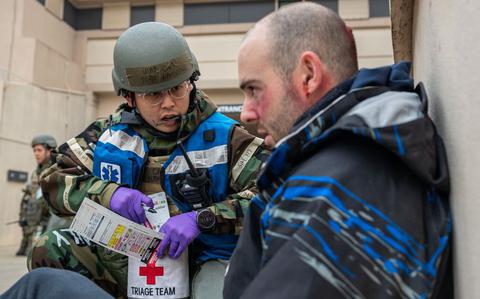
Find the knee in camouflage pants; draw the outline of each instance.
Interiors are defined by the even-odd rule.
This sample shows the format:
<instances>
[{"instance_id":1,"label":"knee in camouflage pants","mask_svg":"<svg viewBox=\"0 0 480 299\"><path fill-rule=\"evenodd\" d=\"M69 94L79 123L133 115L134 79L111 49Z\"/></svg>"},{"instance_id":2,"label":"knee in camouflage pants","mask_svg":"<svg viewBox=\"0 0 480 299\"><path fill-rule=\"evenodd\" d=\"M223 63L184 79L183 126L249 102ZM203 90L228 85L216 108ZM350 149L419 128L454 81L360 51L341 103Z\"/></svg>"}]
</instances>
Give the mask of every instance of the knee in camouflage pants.
<instances>
[{"instance_id":1,"label":"knee in camouflage pants","mask_svg":"<svg viewBox=\"0 0 480 299\"><path fill-rule=\"evenodd\" d=\"M126 256L109 251L102 247L94 244L73 232L68 229L61 229L46 232L38 239L29 255L27 264L29 270L42 267L49 267L70 270L86 276L112 295L118 298L126 298L128 259Z\"/></svg>"}]
</instances>

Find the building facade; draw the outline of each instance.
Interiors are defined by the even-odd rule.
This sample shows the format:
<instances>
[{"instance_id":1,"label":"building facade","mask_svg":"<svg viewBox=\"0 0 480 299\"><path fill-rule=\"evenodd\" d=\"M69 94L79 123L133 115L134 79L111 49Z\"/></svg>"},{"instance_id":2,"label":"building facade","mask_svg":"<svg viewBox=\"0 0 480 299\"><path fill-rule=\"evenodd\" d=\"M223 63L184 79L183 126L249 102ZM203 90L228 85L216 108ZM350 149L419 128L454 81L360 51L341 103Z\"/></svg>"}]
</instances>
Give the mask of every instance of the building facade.
<instances>
[{"instance_id":1,"label":"building facade","mask_svg":"<svg viewBox=\"0 0 480 299\"><path fill-rule=\"evenodd\" d=\"M237 1L201 0L160 0L154 1L132 0L128 1L108 0L1 0L0 5L0 186L4 197L0 202L0 221L7 222L17 219L22 183L11 181L7 176L8 170L31 172L35 167L29 142L35 134L49 133L55 136L60 144L77 134L94 119L108 116L123 101L113 93L111 78L113 49L116 39L128 27L145 21L162 21L175 26L186 38L199 63L202 75L198 85L219 105L226 105L224 111L236 112L243 99L237 83L237 54L242 38L248 29L260 18L283 5L296 1L268 0ZM323 0L318 2L335 10L353 29L356 40L360 67L372 67L393 63L389 8L389 0ZM16 225L0 225L0 246L19 243L20 228Z\"/></svg>"}]
</instances>

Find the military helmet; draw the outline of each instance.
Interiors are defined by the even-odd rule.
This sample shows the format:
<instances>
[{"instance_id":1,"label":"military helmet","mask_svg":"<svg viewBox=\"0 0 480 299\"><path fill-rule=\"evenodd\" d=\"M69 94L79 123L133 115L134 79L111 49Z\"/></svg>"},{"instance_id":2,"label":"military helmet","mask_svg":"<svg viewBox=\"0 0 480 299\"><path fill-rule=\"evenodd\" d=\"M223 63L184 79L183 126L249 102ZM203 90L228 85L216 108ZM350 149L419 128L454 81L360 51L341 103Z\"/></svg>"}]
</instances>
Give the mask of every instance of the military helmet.
<instances>
[{"instance_id":1,"label":"military helmet","mask_svg":"<svg viewBox=\"0 0 480 299\"><path fill-rule=\"evenodd\" d=\"M112 71L112 79L115 90L118 95L124 90L135 92L155 92L174 87L191 77L197 72L199 73L198 65L184 37L174 28L168 24L157 22L146 22L131 27L124 32L118 39L115 45L114 52L114 67Z\"/></svg>"},{"instance_id":2,"label":"military helmet","mask_svg":"<svg viewBox=\"0 0 480 299\"><path fill-rule=\"evenodd\" d=\"M41 145L45 145L50 148L54 148L53 149L57 147L57 143L54 137L50 135L46 134L36 135L32 140L31 145L33 147L40 144Z\"/></svg>"}]
</instances>

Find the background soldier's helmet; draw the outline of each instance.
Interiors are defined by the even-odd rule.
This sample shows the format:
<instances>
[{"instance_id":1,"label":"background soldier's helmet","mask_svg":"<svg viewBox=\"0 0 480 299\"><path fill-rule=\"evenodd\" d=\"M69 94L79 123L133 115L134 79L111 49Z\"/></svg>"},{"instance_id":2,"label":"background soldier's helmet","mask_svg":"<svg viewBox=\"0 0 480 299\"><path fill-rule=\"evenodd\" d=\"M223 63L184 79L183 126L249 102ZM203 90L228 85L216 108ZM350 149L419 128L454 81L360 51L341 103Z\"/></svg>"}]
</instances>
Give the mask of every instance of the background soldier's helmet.
<instances>
[{"instance_id":1,"label":"background soldier's helmet","mask_svg":"<svg viewBox=\"0 0 480 299\"><path fill-rule=\"evenodd\" d=\"M33 147L40 144L40 145L44 145L50 148L54 149L57 147L57 143L54 137L50 135L44 134L43 134L35 136L32 140L31 145Z\"/></svg>"},{"instance_id":2,"label":"background soldier's helmet","mask_svg":"<svg viewBox=\"0 0 480 299\"><path fill-rule=\"evenodd\" d=\"M114 87L117 94L120 95L122 90L136 92L155 92L174 87L191 78L196 79L200 73L196 59L191 52L185 38L174 28L168 24L157 22L147 22L133 26L125 31L117 40L114 50L114 67L112 73L112 78Z\"/></svg>"}]
</instances>

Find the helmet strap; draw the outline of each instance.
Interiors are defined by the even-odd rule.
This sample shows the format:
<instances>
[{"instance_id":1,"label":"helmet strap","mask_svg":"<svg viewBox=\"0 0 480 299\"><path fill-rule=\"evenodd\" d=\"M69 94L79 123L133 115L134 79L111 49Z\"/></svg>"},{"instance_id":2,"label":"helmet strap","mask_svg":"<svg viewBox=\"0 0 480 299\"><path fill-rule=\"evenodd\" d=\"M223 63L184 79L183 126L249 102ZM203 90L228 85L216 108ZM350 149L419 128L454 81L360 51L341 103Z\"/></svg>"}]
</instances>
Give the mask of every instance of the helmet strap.
<instances>
[{"instance_id":1,"label":"helmet strap","mask_svg":"<svg viewBox=\"0 0 480 299\"><path fill-rule=\"evenodd\" d=\"M192 85L192 89L189 96L189 106L187 112L187 114L195 109L196 104L197 100L196 98L197 90L195 83L197 77L195 72L194 75L191 76L189 80L190 80L190 84Z\"/></svg>"},{"instance_id":2,"label":"helmet strap","mask_svg":"<svg viewBox=\"0 0 480 299\"><path fill-rule=\"evenodd\" d=\"M135 92L129 91L125 91L124 97L125 96L129 96L131 100L132 106L133 107L131 107L133 111L140 119L146 123L143 119L143 118L140 113L137 107L136 102L136 97Z\"/></svg>"}]
</instances>

